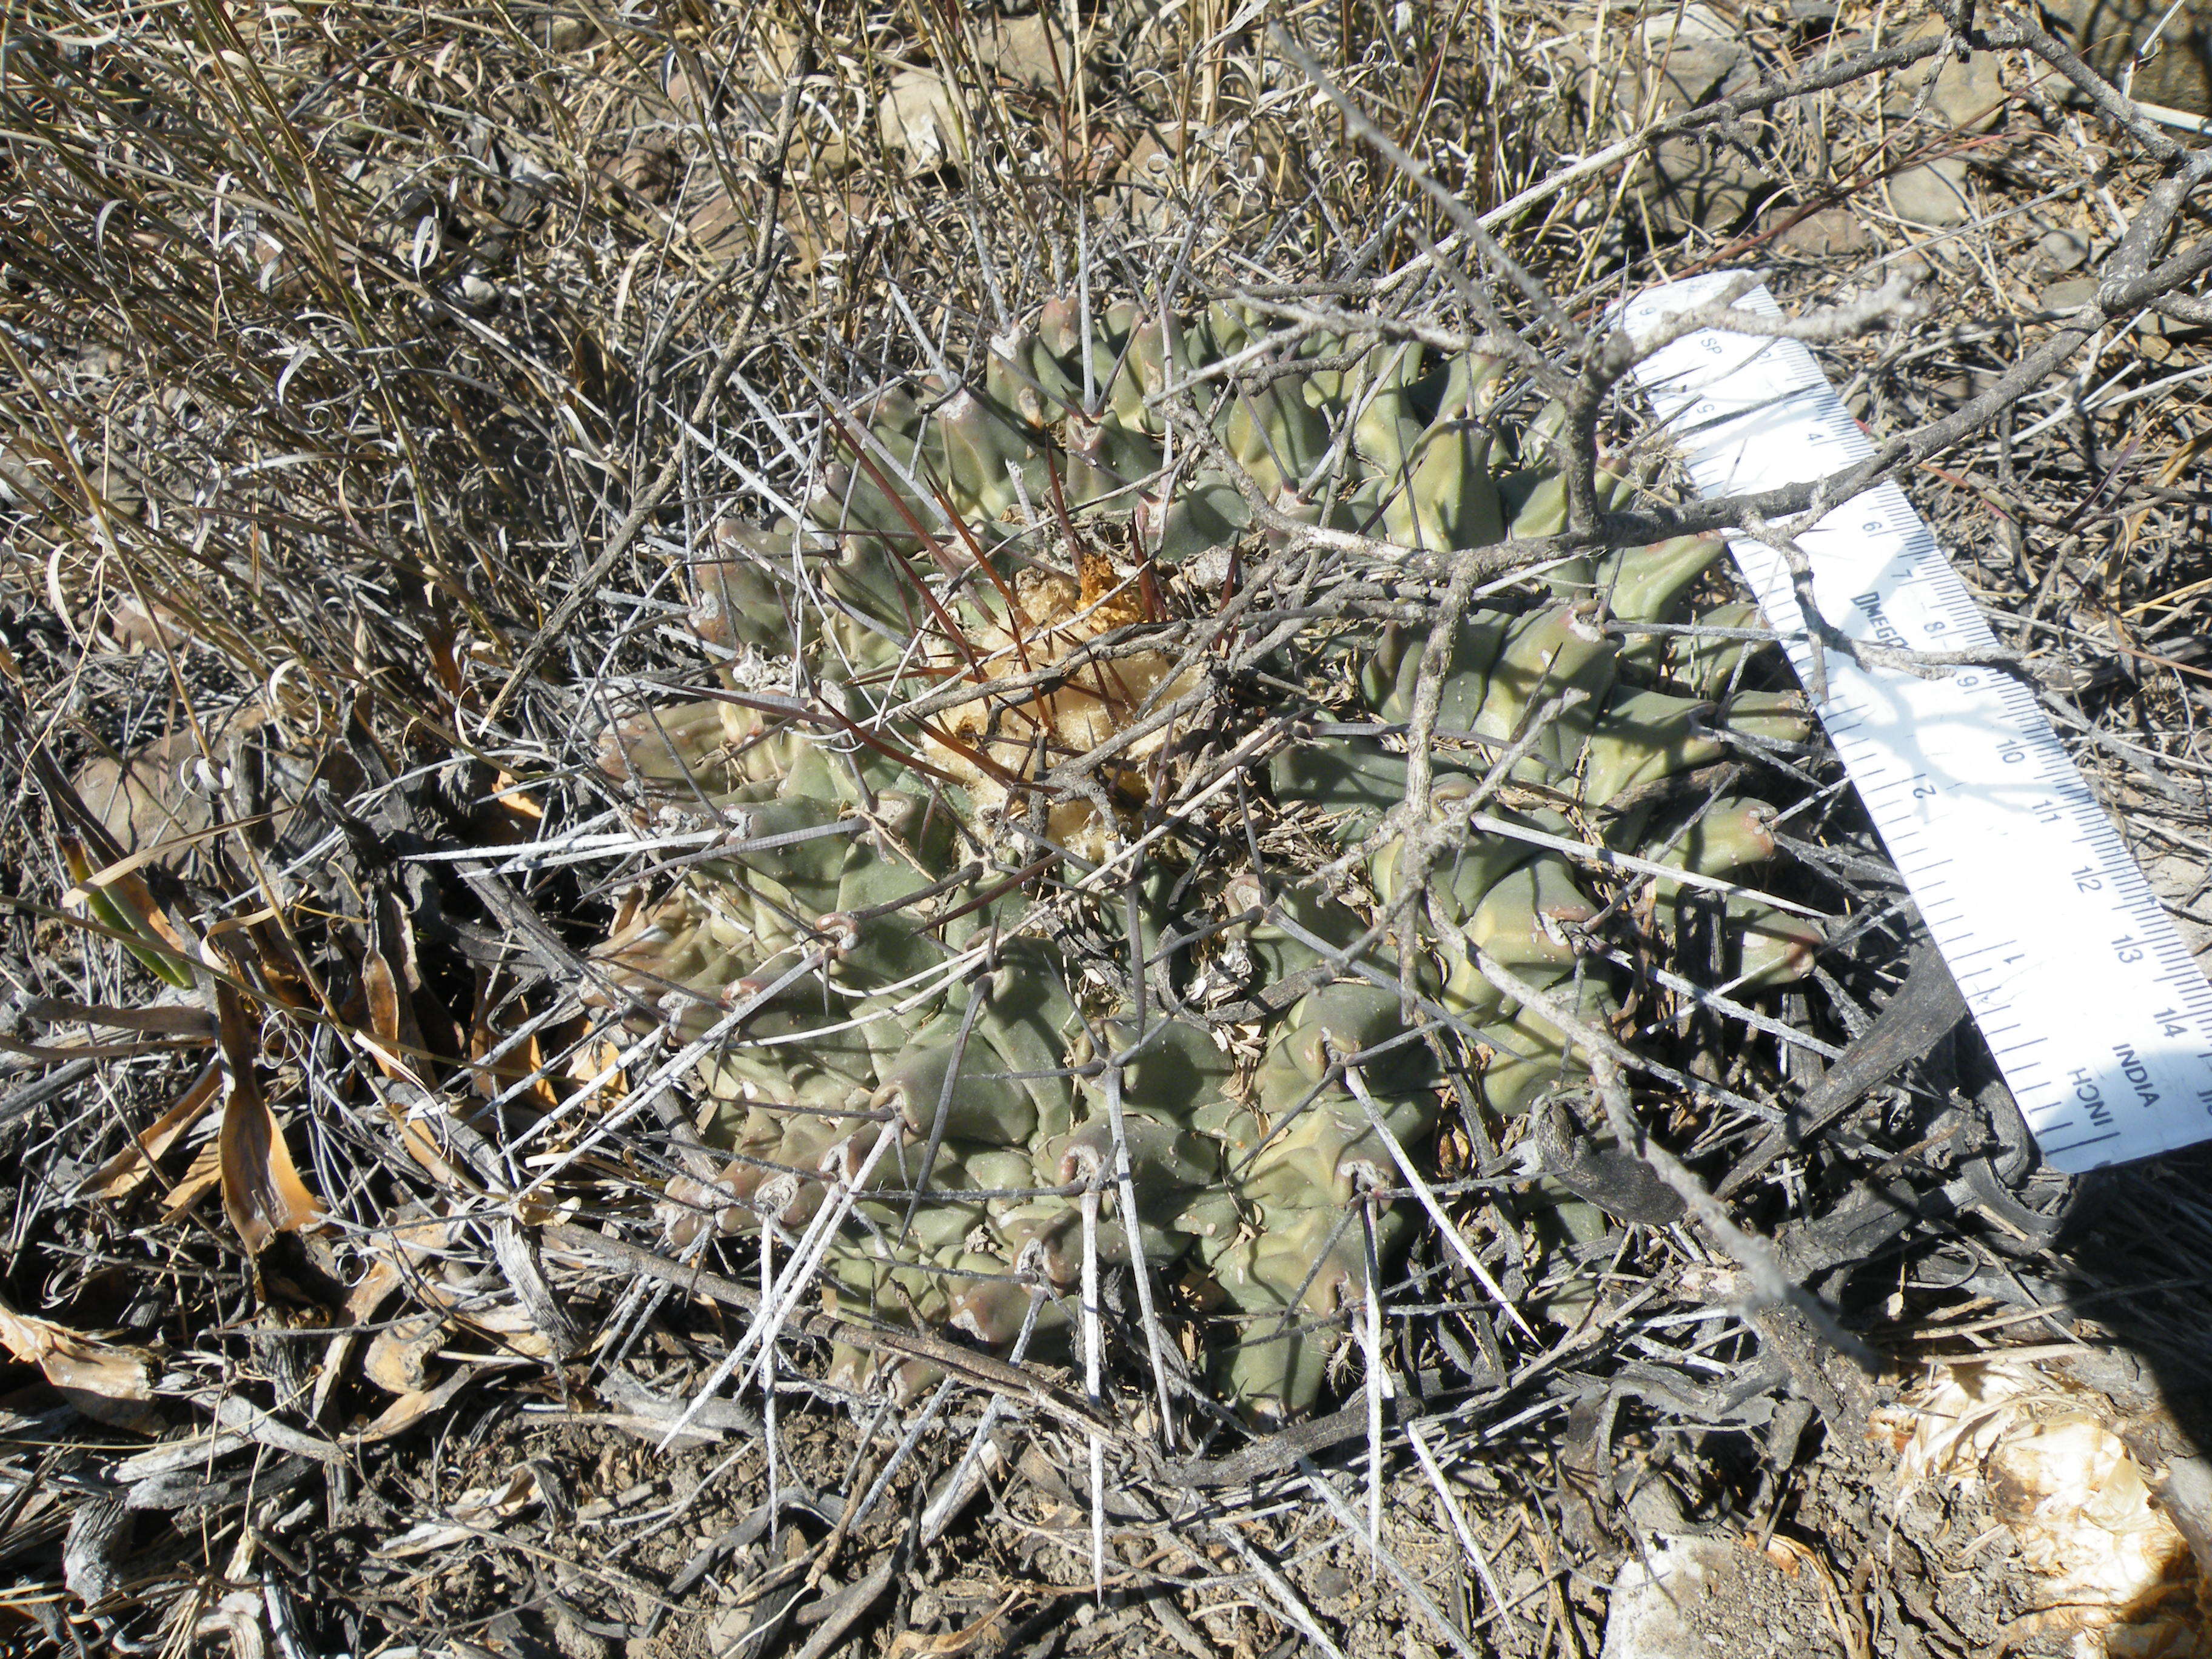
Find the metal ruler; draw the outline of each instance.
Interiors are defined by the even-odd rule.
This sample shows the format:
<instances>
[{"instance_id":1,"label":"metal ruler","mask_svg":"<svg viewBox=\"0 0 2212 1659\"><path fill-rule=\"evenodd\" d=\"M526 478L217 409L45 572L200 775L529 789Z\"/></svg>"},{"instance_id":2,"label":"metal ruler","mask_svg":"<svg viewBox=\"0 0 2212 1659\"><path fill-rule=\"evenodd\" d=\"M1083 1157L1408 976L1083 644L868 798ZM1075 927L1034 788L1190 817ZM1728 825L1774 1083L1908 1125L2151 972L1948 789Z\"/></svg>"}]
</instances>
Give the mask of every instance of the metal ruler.
<instances>
[{"instance_id":1,"label":"metal ruler","mask_svg":"<svg viewBox=\"0 0 2212 1659\"><path fill-rule=\"evenodd\" d=\"M2212 989L2027 685L2001 670L1955 668L1930 678L1863 666L1829 651L1821 720L2051 1166L2074 1173L2212 1139ZM1808 350L1799 343L1705 330L1668 345L1639 366L1637 374L1680 447L1698 490L1712 497L1814 480L1866 458L1873 448ZM1797 539L1812 565L1814 597L1828 624L1855 642L1928 652L1995 648L1996 641L1929 528L1893 482L1856 497ZM1805 684L1813 685L1811 644L1784 559L1772 548L1735 537L1731 550ZM1622 307L1618 319L1632 337L1647 333L1670 311L1714 302L1735 276L1715 274L1649 291ZM1763 286L1735 302L1760 317L1782 315Z\"/></svg>"}]
</instances>

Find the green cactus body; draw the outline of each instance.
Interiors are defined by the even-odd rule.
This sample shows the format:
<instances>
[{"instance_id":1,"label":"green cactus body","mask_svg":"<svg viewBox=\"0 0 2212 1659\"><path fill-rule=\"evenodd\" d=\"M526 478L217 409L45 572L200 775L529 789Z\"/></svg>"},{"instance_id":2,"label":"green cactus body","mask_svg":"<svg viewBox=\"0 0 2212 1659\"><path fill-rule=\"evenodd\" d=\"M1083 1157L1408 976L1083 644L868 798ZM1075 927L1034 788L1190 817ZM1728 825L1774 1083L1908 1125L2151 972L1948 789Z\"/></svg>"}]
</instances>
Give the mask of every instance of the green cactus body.
<instances>
[{"instance_id":1,"label":"green cactus body","mask_svg":"<svg viewBox=\"0 0 2212 1659\"><path fill-rule=\"evenodd\" d=\"M1220 306L1187 321L1107 307L1085 337L1079 307L1060 302L992 343L979 384L929 379L867 402L798 523L724 529L690 575L702 639L728 651L797 652L817 691L803 702L733 694L623 719L601 739L605 769L653 807L707 815L725 836L596 953L614 992L685 1039L724 1037L699 1065L700 1136L724 1167L667 1183L672 1239L805 1230L830 1202L844 1206L823 1260L824 1290L843 1313L946 1328L992 1347L1062 1340L1088 1255L1109 1267L1143 1267L1186 1306L1211 1310L1212 1377L1255 1417L1279 1419L1315 1402L1350 1308L1417 1224L1397 1159L1425 1155L1445 1102L1433 1042L1408 1036L1407 1000L1349 975L1273 1003L1253 1061L1185 1018L1103 1003L1063 943L1018 934L1033 899L1004 874L1035 862L1037 835L1084 859L1106 855L1116 831L1088 800L1039 805L1042 774L1111 738L1124 744L1105 784L1133 800L1170 731L1125 737L1133 723L1201 688L1200 672L1143 638L1158 613L1150 569L1239 536L1252 509L1170 426L1162 394L1265 337L1263 320ZM1647 787L1723 757L1732 733L1751 744L1802 740L1807 722L1793 699L1734 690L1748 654L1741 645L1610 632L1607 619L1678 620L1719 544L1692 539L1571 562L1553 574L1550 596L1469 612L1454 638L1434 725L1431 809L1455 834L1408 892L1405 741L1429 647L1419 627L1349 634L1346 673L1381 734L1290 744L1270 762L1273 795L1349 854L1415 961L1415 1011L1473 1031L1484 1104L1510 1116L1576 1071L1575 1036L1483 971L1494 963L1575 1023L1603 1028L1619 1014L1614 983L1586 939L1617 881L1516 833L1576 841L1608 823L1613 845L1680 871L1730 876L1773 853L1766 809L1739 799L1656 823ZM1545 431L1495 432L1496 364L1389 341L1342 366L1343 341L1308 341L1252 384L1219 374L1193 385L1246 484L1310 523L1332 500L1338 520L1429 554L1559 531L1566 509ZM1322 979L1368 918L1337 899L1247 877L1170 906L1162 848L1141 929L1145 955L1194 910L1228 919L1206 960L1253 989ZM1659 875L1633 912L1662 936L1694 927L1752 986L1805 972L1820 937L1798 917ZM1024 524L1066 507L1078 538L1070 570L1051 568ZM921 718L900 704L956 686L974 695ZM1501 748L1525 746L1495 799L1482 791ZM869 1381L866 1357L841 1351L832 1377ZM873 1380L911 1389L932 1374L911 1364Z\"/></svg>"}]
</instances>

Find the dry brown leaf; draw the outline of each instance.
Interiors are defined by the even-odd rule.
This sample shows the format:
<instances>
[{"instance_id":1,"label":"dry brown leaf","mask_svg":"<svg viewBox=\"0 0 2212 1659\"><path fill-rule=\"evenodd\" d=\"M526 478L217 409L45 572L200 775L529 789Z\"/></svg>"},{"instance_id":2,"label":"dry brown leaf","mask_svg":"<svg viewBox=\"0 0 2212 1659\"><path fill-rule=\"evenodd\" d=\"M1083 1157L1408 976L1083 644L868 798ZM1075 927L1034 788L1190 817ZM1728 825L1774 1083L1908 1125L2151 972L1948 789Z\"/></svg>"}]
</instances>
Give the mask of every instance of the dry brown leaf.
<instances>
[{"instance_id":1,"label":"dry brown leaf","mask_svg":"<svg viewBox=\"0 0 2212 1659\"><path fill-rule=\"evenodd\" d=\"M156 1163L199 1119L217 1096L221 1080L220 1068L210 1064L176 1102L125 1149L101 1164L78 1189L79 1199L120 1200L137 1191L152 1174Z\"/></svg>"},{"instance_id":2,"label":"dry brown leaf","mask_svg":"<svg viewBox=\"0 0 2212 1659\"><path fill-rule=\"evenodd\" d=\"M362 964L361 977L372 1030L380 1042L370 1052L387 1074L395 1080L422 1081L395 1050L402 1040L403 1018L401 994L389 961L380 952L372 950L366 953Z\"/></svg>"},{"instance_id":3,"label":"dry brown leaf","mask_svg":"<svg viewBox=\"0 0 2212 1659\"><path fill-rule=\"evenodd\" d=\"M520 1513L539 1498L536 1474L527 1463L518 1467L501 1485L471 1489L463 1492L449 1510L451 1522L424 1521L380 1547L377 1553L386 1559L405 1559L448 1548Z\"/></svg>"},{"instance_id":4,"label":"dry brown leaf","mask_svg":"<svg viewBox=\"0 0 2212 1659\"><path fill-rule=\"evenodd\" d=\"M321 1224L322 1207L301 1179L253 1071L254 1043L241 998L227 984L217 981L215 988L218 1012L224 1103L218 1138L218 1161L225 1212L251 1255L258 1255L278 1231L303 1231Z\"/></svg>"},{"instance_id":5,"label":"dry brown leaf","mask_svg":"<svg viewBox=\"0 0 2212 1659\"><path fill-rule=\"evenodd\" d=\"M361 1279L350 1288L345 1306L346 1315L358 1325L372 1316L385 1298L402 1282L404 1275L398 1267L387 1258L380 1257L372 1261Z\"/></svg>"},{"instance_id":6,"label":"dry brown leaf","mask_svg":"<svg viewBox=\"0 0 2212 1659\"><path fill-rule=\"evenodd\" d=\"M351 1448L377 1443L401 1435L441 1410L473 1378L473 1370L463 1366L433 1391L404 1395L392 1401L380 1415L356 1433L343 1437L341 1443Z\"/></svg>"},{"instance_id":7,"label":"dry brown leaf","mask_svg":"<svg viewBox=\"0 0 2212 1659\"><path fill-rule=\"evenodd\" d=\"M364 955L360 975L374 1040L362 1044L389 1079L428 1090L428 1083L411 1055L422 1054L424 1044L409 995L394 965L382 951L371 947Z\"/></svg>"},{"instance_id":8,"label":"dry brown leaf","mask_svg":"<svg viewBox=\"0 0 2212 1659\"><path fill-rule=\"evenodd\" d=\"M622 1048L611 1040L601 1039L579 1046L572 1054L564 1073L568 1079L580 1085L592 1085L611 1074L617 1074L621 1072ZM611 1106L623 1100L626 1092L619 1080L608 1083L601 1091L601 1097Z\"/></svg>"},{"instance_id":9,"label":"dry brown leaf","mask_svg":"<svg viewBox=\"0 0 2212 1659\"><path fill-rule=\"evenodd\" d=\"M109 894L119 898L141 917L166 946L185 962L194 959L197 954L193 943L177 928L156 902L143 878L132 868L118 872L106 885Z\"/></svg>"},{"instance_id":10,"label":"dry brown leaf","mask_svg":"<svg viewBox=\"0 0 2212 1659\"><path fill-rule=\"evenodd\" d=\"M404 1397L425 1391L428 1382L426 1363L443 1343L446 1322L439 1314L427 1313L404 1317L375 1334L363 1358L363 1371L370 1382L388 1393Z\"/></svg>"},{"instance_id":11,"label":"dry brown leaf","mask_svg":"<svg viewBox=\"0 0 2212 1659\"><path fill-rule=\"evenodd\" d=\"M193 1628L194 1638L204 1639L218 1636L228 1636L234 1659L263 1659L267 1650L262 1624L264 1597L258 1590L245 1589L229 1592L217 1602L214 1610L200 1617Z\"/></svg>"},{"instance_id":12,"label":"dry brown leaf","mask_svg":"<svg viewBox=\"0 0 2212 1659\"><path fill-rule=\"evenodd\" d=\"M137 1429L159 1421L143 1406L153 1399L157 1365L151 1353L139 1347L106 1343L52 1321L21 1314L0 1300L0 1341L17 1360L38 1365L48 1381L89 1418L113 1425Z\"/></svg>"},{"instance_id":13,"label":"dry brown leaf","mask_svg":"<svg viewBox=\"0 0 2212 1659\"><path fill-rule=\"evenodd\" d=\"M460 1296L438 1298L447 1302L455 1322L493 1340L506 1353L528 1358L543 1359L553 1356L553 1344L532 1325L528 1315L519 1307L462 1307Z\"/></svg>"},{"instance_id":14,"label":"dry brown leaf","mask_svg":"<svg viewBox=\"0 0 2212 1659\"><path fill-rule=\"evenodd\" d=\"M161 1219L173 1223L189 1211L199 1200L221 1182L219 1147L212 1142L201 1149L177 1185L170 1190L164 1201Z\"/></svg>"},{"instance_id":15,"label":"dry brown leaf","mask_svg":"<svg viewBox=\"0 0 2212 1659\"><path fill-rule=\"evenodd\" d=\"M1004 1617L1026 1593L1019 1588L1009 1593L997 1608L961 1630L932 1637L911 1631L900 1632L890 1648L890 1659L908 1659L908 1656L927 1656L929 1659L955 1659L1000 1638Z\"/></svg>"},{"instance_id":16,"label":"dry brown leaf","mask_svg":"<svg viewBox=\"0 0 2212 1659\"><path fill-rule=\"evenodd\" d=\"M501 810L532 823L543 821L544 807L527 793L520 779L510 772L501 770L496 774L492 797Z\"/></svg>"},{"instance_id":17,"label":"dry brown leaf","mask_svg":"<svg viewBox=\"0 0 2212 1659\"><path fill-rule=\"evenodd\" d=\"M510 979L505 969L478 969L467 1038L474 1085L486 1098L501 1093L539 1072L544 1064L538 1032L530 1033L520 1048L493 1057L508 1036L493 1023L495 1013L507 1001ZM562 1098L550 1077L538 1076L521 1095L511 1097L510 1104L533 1106L548 1113L558 1109Z\"/></svg>"}]
</instances>

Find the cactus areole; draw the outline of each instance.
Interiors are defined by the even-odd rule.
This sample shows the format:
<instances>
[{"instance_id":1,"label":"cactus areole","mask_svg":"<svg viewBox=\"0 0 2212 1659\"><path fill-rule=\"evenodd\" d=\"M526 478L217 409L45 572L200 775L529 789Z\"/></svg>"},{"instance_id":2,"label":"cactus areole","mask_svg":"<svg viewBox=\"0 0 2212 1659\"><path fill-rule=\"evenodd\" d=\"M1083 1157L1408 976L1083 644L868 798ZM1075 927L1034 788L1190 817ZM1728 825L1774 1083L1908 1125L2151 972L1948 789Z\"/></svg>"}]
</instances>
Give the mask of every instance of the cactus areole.
<instances>
[{"instance_id":1,"label":"cactus areole","mask_svg":"<svg viewBox=\"0 0 2212 1659\"><path fill-rule=\"evenodd\" d=\"M1547 410L1509 443L1492 423L1495 365L1401 343L1316 339L1261 351L1260 323L1223 305L1182 319L1108 308L1086 334L1073 306L1051 304L1035 325L994 340L979 380L895 386L843 419L802 522L723 526L689 571L699 637L791 688L649 708L609 727L602 764L658 816L708 817L722 838L609 938L598 958L622 1006L703 1045L696 1138L663 1206L673 1245L769 1231L778 1261L810 1249L837 1310L1043 1358L1076 1325L1085 1281L1143 1285L1194 1371L1259 1421L1312 1407L1348 1324L1424 1219L1407 1176L1431 1162L1447 1108L1510 1116L1578 1073L1576 1041L1480 971L1476 951L1595 1028L1620 1015L1615 971L1590 951L1602 890L1544 836L1608 846L1679 871L1726 876L1772 854L1771 809L1753 799L1670 795L1665 781L1723 760L1733 744L1801 740L1807 723L1789 696L1737 691L1753 643L1602 625L1684 622L1720 543L1692 538L1567 563L1460 623L1433 720L1429 819L1466 830L1407 857L1406 738L1431 630L1337 620L1316 626L1294 672L1337 689L1326 736L1286 739L1208 799L1247 805L1233 835L1144 816L1188 778L1195 710L1212 708L1206 630L1161 625L1214 607L1250 532L1252 491L1298 519L1438 554L1561 529L1565 490L1546 453ZM1757 988L1804 974L1821 939L1795 915L1647 872L1622 909L1644 939L1694 945L1698 972ZM911 1390L929 1375L919 1361L883 1376L844 1352L835 1381ZM1411 998L1338 960L1380 918L1362 960L1410 974ZM1305 862L1270 858L1250 839L1252 817L1304 838ZM1163 413L1188 385L1206 422L1198 437ZM1441 1059L1462 1061L1473 1089L1449 1089ZM1741 629L1757 615L1739 605L1706 617Z\"/></svg>"}]
</instances>

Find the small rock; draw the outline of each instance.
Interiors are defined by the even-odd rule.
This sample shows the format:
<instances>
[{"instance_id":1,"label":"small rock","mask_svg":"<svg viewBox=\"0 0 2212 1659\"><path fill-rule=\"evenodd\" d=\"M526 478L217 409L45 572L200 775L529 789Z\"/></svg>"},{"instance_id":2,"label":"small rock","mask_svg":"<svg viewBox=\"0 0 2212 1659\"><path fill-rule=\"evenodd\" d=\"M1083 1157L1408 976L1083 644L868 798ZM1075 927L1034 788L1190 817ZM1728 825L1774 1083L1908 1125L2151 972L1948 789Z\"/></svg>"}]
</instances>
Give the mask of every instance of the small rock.
<instances>
[{"instance_id":1,"label":"small rock","mask_svg":"<svg viewBox=\"0 0 2212 1659\"><path fill-rule=\"evenodd\" d=\"M1663 64L1662 72L1666 91L1692 106L1719 94L1723 83L1745 58L1745 47L1733 40L1685 36L1677 38L1670 49L1663 40L1649 46L1655 65Z\"/></svg>"},{"instance_id":2,"label":"small rock","mask_svg":"<svg viewBox=\"0 0 2212 1659\"><path fill-rule=\"evenodd\" d=\"M174 732L136 750L120 762L97 756L83 763L71 781L81 798L125 853L204 831L215 820L213 796L187 782L186 770L201 755L192 732Z\"/></svg>"},{"instance_id":3,"label":"small rock","mask_svg":"<svg viewBox=\"0 0 2212 1659\"><path fill-rule=\"evenodd\" d=\"M1662 141L1652 153L1659 196L1672 216L1686 224L1718 233L1734 229L1771 189L1771 181L1746 161L1741 150L1715 137L1682 135Z\"/></svg>"},{"instance_id":4,"label":"small rock","mask_svg":"<svg viewBox=\"0 0 2212 1659\"><path fill-rule=\"evenodd\" d=\"M1773 246L1779 251L1815 258L1862 251L1872 246L1873 239L1858 216L1846 206L1827 208L1796 222L1774 238Z\"/></svg>"},{"instance_id":5,"label":"small rock","mask_svg":"<svg viewBox=\"0 0 2212 1659\"><path fill-rule=\"evenodd\" d=\"M2131 90L2136 100L2199 115L2212 114L2212 0L2182 0L2169 17L2170 0L2045 0L2045 9L2062 33L2074 38L2091 67L2115 80L2125 71L2135 52L2164 19L2153 54L2136 67Z\"/></svg>"},{"instance_id":6,"label":"small rock","mask_svg":"<svg viewBox=\"0 0 2212 1659\"><path fill-rule=\"evenodd\" d=\"M1191 137L1182 123L1167 123L1147 128L1139 137L1096 204L1103 216L1113 213L1118 205L1124 208L1138 228L1149 234L1169 228L1174 220L1180 167Z\"/></svg>"},{"instance_id":7,"label":"small rock","mask_svg":"<svg viewBox=\"0 0 2212 1659\"><path fill-rule=\"evenodd\" d=\"M1709 1583L1725 1575L1735 1550L1724 1541L1692 1537L1655 1539L1646 1554L1629 1559L1618 1571L1613 1588L1601 1651L1603 1659L1713 1659L1714 1651L1689 1614L1705 1601Z\"/></svg>"},{"instance_id":8,"label":"small rock","mask_svg":"<svg viewBox=\"0 0 2212 1659\"><path fill-rule=\"evenodd\" d=\"M1936 125L1962 131L1985 131L2002 123L2007 91L2002 83L1996 53L1972 52L1963 61L1948 48L1899 75L1889 84L1884 108L1891 118L1904 119L1915 109L1932 73L1936 85L1924 109ZM1942 37L1947 30L1939 20L1929 19L1905 37L1915 41Z\"/></svg>"},{"instance_id":9,"label":"small rock","mask_svg":"<svg viewBox=\"0 0 2212 1659\"><path fill-rule=\"evenodd\" d=\"M710 1624L708 1634L708 1649L710 1653L717 1656L738 1654L750 1646L744 1639L758 1611L752 1607L725 1608L716 1614ZM634 1640L630 1645L634 1648L639 1644Z\"/></svg>"},{"instance_id":10,"label":"small rock","mask_svg":"<svg viewBox=\"0 0 2212 1659\"><path fill-rule=\"evenodd\" d=\"M78 347L75 365L79 374L92 379L107 379L122 372L127 362L124 354L114 348L95 343Z\"/></svg>"},{"instance_id":11,"label":"small rock","mask_svg":"<svg viewBox=\"0 0 2212 1659\"><path fill-rule=\"evenodd\" d=\"M2049 284L2044 288L2039 297L2044 309L2050 311L2070 310L2093 301L2100 284L2098 278L2093 276L2069 279Z\"/></svg>"},{"instance_id":12,"label":"small rock","mask_svg":"<svg viewBox=\"0 0 2212 1659\"><path fill-rule=\"evenodd\" d=\"M2046 232L2037 244L2038 258L2046 270L2061 273L2076 270L2087 261L2092 249L2089 240L2079 231L2056 228Z\"/></svg>"},{"instance_id":13,"label":"small rock","mask_svg":"<svg viewBox=\"0 0 2212 1659\"><path fill-rule=\"evenodd\" d=\"M1730 94L1753 82L1757 70L1735 30L1710 6L1694 3L1684 8L1678 24L1672 13L1646 23L1641 44L1658 94L1652 113L1665 116ZM1723 233L1741 223L1772 185L1740 149L1716 134L1683 134L1661 142L1652 151L1653 197L1674 222Z\"/></svg>"},{"instance_id":14,"label":"small rock","mask_svg":"<svg viewBox=\"0 0 2212 1659\"><path fill-rule=\"evenodd\" d=\"M965 118L943 79L928 70L908 70L895 76L878 105L878 125L884 145L903 155L909 176L932 172L944 166L964 163L969 155Z\"/></svg>"},{"instance_id":15,"label":"small rock","mask_svg":"<svg viewBox=\"0 0 2212 1659\"><path fill-rule=\"evenodd\" d=\"M686 220L686 228L702 253L726 258L742 246L748 223L738 205L725 190L718 189L695 209Z\"/></svg>"},{"instance_id":16,"label":"small rock","mask_svg":"<svg viewBox=\"0 0 2212 1659\"><path fill-rule=\"evenodd\" d=\"M0 499L21 507L42 506L54 498L47 478L52 468L45 458L12 446L0 447Z\"/></svg>"},{"instance_id":17,"label":"small rock","mask_svg":"<svg viewBox=\"0 0 2212 1659\"><path fill-rule=\"evenodd\" d=\"M1693 0L1677 14L1671 9L1645 22L1641 34L1648 51L1662 52L1671 40L1678 52L1692 41L1723 42L1739 55L1742 50L1738 42L1739 28L1710 5Z\"/></svg>"},{"instance_id":18,"label":"small rock","mask_svg":"<svg viewBox=\"0 0 2212 1659\"><path fill-rule=\"evenodd\" d=\"M1065 88L1072 91L1079 71L1074 48L1058 17L1041 14L1015 18L991 17L979 25L978 55L981 61L1009 81L1039 92L1056 93Z\"/></svg>"},{"instance_id":19,"label":"small rock","mask_svg":"<svg viewBox=\"0 0 2212 1659\"><path fill-rule=\"evenodd\" d=\"M1908 170L1890 179L1887 188L1893 210L1907 223L1932 228L1950 228L1968 222L1975 214L1967 188L1968 166L1964 158L1953 155Z\"/></svg>"},{"instance_id":20,"label":"small rock","mask_svg":"<svg viewBox=\"0 0 2212 1659\"><path fill-rule=\"evenodd\" d=\"M189 632L173 611L157 604L150 613L132 597L117 597L104 620L109 634L125 653L155 651L189 639Z\"/></svg>"},{"instance_id":21,"label":"small rock","mask_svg":"<svg viewBox=\"0 0 2212 1659\"><path fill-rule=\"evenodd\" d=\"M1310 1587L1316 1599L1325 1601L1334 1601L1350 1595L1358 1587L1358 1581L1352 1573L1339 1566L1324 1563L1314 1568Z\"/></svg>"},{"instance_id":22,"label":"small rock","mask_svg":"<svg viewBox=\"0 0 2212 1659\"><path fill-rule=\"evenodd\" d=\"M594 43L599 37L599 26L590 16L579 14L555 14L548 16L542 21L542 37L548 50L554 52L566 52L578 50Z\"/></svg>"},{"instance_id":23,"label":"small rock","mask_svg":"<svg viewBox=\"0 0 2212 1659\"><path fill-rule=\"evenodd\" d=\"M453 287L451 295L465 308L479 316L496 308L502 297L502 292L497 286L475 272L465 272Z\"/></svg>"},{"instance_id":24,"label":"small rock","mask_svg":"<svg viewBox=\"0 0 2212 1659\"><path fill-rule=\"evenodd\" d=\"M634 145L622 152L605 172L612 182L652 203L659 204L666 200L673 176L673 146L665 140Z\"/></svg>"},{"instance_id":25,"label":"small rock","mask_svg":"<svg viewBox=\"0 0 2212 1659\"><path fill-rule=\"evenodd\" d=\"M702 77L696 80L678 54L672 49L664 60L661 76L664 94L678 115L687 121L700 119L711 113L718 100L714 85Z\"/></svg>"},{"instance_id":26,"label":"small rock","mask_svg":"<svg viewBox=\"0 0 2212 1659\"><path fill-rule=\"evenodd\" d=\"M1948 53L1943 55L1931 106L1954 128L1960 131L1987 131L2003 121L2008 94L2000 77L1998 55L1993 52L1972 52L1963 64Z\"/></svg>"}]
</instances>

